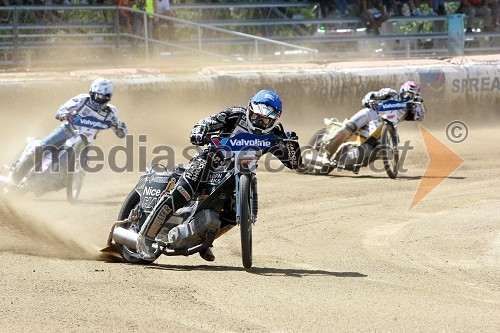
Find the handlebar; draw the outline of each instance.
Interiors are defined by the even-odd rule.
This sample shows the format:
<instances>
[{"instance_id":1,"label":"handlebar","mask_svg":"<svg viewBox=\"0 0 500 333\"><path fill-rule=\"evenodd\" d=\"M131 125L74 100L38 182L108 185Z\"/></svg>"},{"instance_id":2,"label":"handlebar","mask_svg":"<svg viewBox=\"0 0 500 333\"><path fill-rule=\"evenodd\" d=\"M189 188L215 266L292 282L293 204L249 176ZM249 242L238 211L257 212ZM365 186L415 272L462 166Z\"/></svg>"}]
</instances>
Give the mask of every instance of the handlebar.
<instances>
[{"instance_id":1,"label":"handlebar","mask_svg":"<svg viewBox=\"0 0 500 333\"><path fill-rule=\"evenodd\" d=\"M377 112L383 112L400 110L408 107L408 105L412 105L423 104L419 101L409 100L399 100L389 99L387 100L369 100L364 103L364 106L373 110Z\"/></svg>"},{"instance_id":2,"label":"handlebar","mask_svg":"<svg viewBox=\"0 0 500 333\"><path fill-rule=\"evenodd\" d=\"M103 130L114 127L118 130L122 130L126 128L118 125L120 124L115 124L108 120L101 120L91 116L87 117L80 117L77 113L73 112L69 113L69 112L58 119L62 120L60 121L66 120L70 124L75 126L79 126L93 128L99 130Z\"/></svg>"},{"instance_id":3,"label":"handlebar","mask_svg":"<svg viewBox=\"0 0 500 333\"><path fill-rule=\"evenodd\" d=\"M207 144L210 143L213 138L225 138L229 139L238 135L243 134L247 134L245 133L240 133L236 135L234 135L231 133L211 133L206 135L207 139L206 138ZM261 136L273 135L275 137L271 138L265 138L267 139L265 140L278 142L297 141L297 139L289 138L282 138L275 136L272 134L268 133ZM250 135L258 137L258 135L253 135L255 134L247 133Z\"/></svg>"},{"instance_id":4,"label":"handlebar","mask_svg":"<svg viewBox=\"0 0 500 333\"><path fill-rule=\"evenodd\" d=\"M277 137L274 134L256 135L249 133L239 133L235 135L226 137L227 133L220 133L219 135L213 134L207 135L210 139L210 150L223 150L240 151L248 149L261 150L266 150L271 148L280 142L293 141L295 140Z\"/></svg>"}]
</instances>

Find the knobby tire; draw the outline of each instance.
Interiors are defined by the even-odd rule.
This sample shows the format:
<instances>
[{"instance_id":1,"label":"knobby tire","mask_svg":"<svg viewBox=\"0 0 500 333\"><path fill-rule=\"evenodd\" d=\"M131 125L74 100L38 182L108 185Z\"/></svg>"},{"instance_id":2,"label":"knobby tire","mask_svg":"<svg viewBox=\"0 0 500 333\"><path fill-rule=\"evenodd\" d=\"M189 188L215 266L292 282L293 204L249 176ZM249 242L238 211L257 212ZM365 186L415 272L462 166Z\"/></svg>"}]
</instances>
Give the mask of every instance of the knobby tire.
<instances>
[{"instance_id":1,"label":"knobby tire","mask_svg":"<svg viewBox=\"0 0 500 333\"><path fill-rule=\"evenodd\" d=\"M242 259L243 266L248 269L252 266L252 231L251 214L250 193L251 189L250 182L250 176L245 174L240 176L239 187L240 201L240 229L241 237Z\"/></svg>"}]
</instances>

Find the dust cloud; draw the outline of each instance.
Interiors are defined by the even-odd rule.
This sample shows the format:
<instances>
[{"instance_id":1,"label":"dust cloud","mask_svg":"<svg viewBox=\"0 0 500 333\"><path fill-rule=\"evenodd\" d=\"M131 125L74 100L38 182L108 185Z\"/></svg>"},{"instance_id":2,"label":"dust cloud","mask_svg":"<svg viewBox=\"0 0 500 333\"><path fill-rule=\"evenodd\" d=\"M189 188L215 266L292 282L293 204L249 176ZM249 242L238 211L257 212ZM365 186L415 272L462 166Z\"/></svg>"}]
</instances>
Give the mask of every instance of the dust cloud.
<instances>
[{"instance_id":1,"label":"dust cloud","mask_svg":"<svg viewBox=\"0 0 500 333\"><path fill-rule=\"evenodd\" d=\"M153 160L155 147L167 145L175 149L175 163L186 162L186 157L181 154L182 149L189 145L189 133L194 123L207 116L234 105L245 106L250 98L258 89L243 93L240 87L223 91L213 96L207 96L200 87L197 94L176 95L168 91L131 91L124 82L117 79L112 103L118 107L120 117L127 125L129 132L134 138L133 170L121 173L112 172L107 165L102 172L86 175L79 205L67 204L64 191L50 193L39 199L29 195L22 198L0 197L0 250L31 255L69 259L96 259L98 254L97 248L104 246L110 226L114 222L123 201L134 185L143 170L137 160L138 135L146 135L146 141L140 144L146 148L146 162ZM61 84L58 89L45 89L41 83L36 84L30 83L22 90L17 89L5 96L3 102L6 107L2 115L2 122L6 126L0 134L0 142L4 143L0 155L0 163L8 165L16 154L24 147L26 138L31 136L44 137L60 124L53 118L58 107L74 95L87 92L91 81L79 78L75 69L75 77L65 78L67 84ZM313 133L323 126L323 117L343 119L357 112L361 96L354 97L351 105L327 105L318 100L309 102L300 93L283 96L284 112L280 120L287 129L298 132L300 144L305 145ZM441 131L452 120L459 119L471 123L475 131L500 119L497 109L489 107L479 109L475 102L458 108L443 108L433 100L427 100L428 116L423 126ZM177 60L169 58L172 75L194 72L215 63L192 59ZM126 144L110 131L104 131L99 134L95 142L107 154L113 147ZM412 136L418 145L423 146L418 134L418 124L403 123L400 132L402 140ZM426 156L425 151L421 150L415 153L418 159L408 162L418 166L425 166ZM139 59L143 66L165 66L167 59L153 59L149 62ZM124 57L117 60L116 65L126 65L138 59ZM82 73L93 77L92 70L81 69Z\"/></svg>"},{"instance_id":2,"label":"dust cloud","mask_svg":"<svg viewBox=\"0 0 500 333\"><path fill-rule=\"evenodd\" d=\"M401 141L410 140L415 148L407 157L408 171L394 180L365 168L358 173L334 172L327 176L316 177L285 170L279 174L259 171L259 218L253 230L253 268L247 271L241 267L241 243L238 229L229 233L214 243L216 262L208 263L198 256L162 257L147 270L140 266L103 262L98 250L105 247L109 232L127 195L132 191L142 171L138 166L131 171L115 172L106 167L100 172L86 174L79 202L75 205L67 203L64 191L52 192L37 198L30 194L22 197L0 195L0 255L4 264L0 273L3 294L0 298L2 329L10 332L47 330L51 332L145 331L151 328L151 323L177 331L232 332L248 331L325 332L354 330L387 331L438 331L497 332L500 326L499 253L500 236L498 206L500 194L490 190L500 186L499 158L493 143L499 139L498 105L482 106L472 102L455 105L442 105L424 94L429 115L422 124L464 159L464 164L412 209L408 208L428 165L428 157L417 123L402 123L399 129ZM175 161L185 161L179 152L190 143L188 136L193 124L202 118L233 105L245 105L256 90L270 87L229 85L210 96L208 87L188 87L190 83L180 82L179 92L151 89L147 74L139 77L129 74L115 77L116 91L112 101L135 140L139 134L146 134L147 161L152 158L154 146L171 145L176 151ZM105 69L79 70L68 64L70 72L32 71L22 78L4 79L0 92L2 115L0 163L7 164L24 145L26 136L44 137L60 123L53 118L58 107L74 95L87 91L93 77L107 76ZM315 89L301 89L296 82L273 87L283 99L284 113L281 119L286 129L296 131L303 145L323 123L323 117L347 118L358 110L362 96L351 96L352 102L345 105L329 105L315 95ZM469 138L461 144L453 144L446 138L445 127L452 120L461 120L470 125ZM155 63L141 63L142 68L168 64L170 72L166 76L195 72L207 64L186 65L174 59L162 59ZM125 143L108 130L100 133L95 143L108 155L111 148ZM235 309L248 308L247 316L239 316ZM152 311L152 304L162 304L162 311ZM121 57L112 63L119 67ZM50 83L55 78L64 84ZM139 157L135 149L134 164Z\"/></svg>"},{"instance_id":3,"label":"dust cloud","mask_svg":"<svg viewBox=\"0 0 500 333\"><path fill-rule=\"evenodd\" d=\"M76 233L74 228L69 224L55 218L49 220L40 218L40 216L29 202L24 200L16 203L4 196L0 196L0 228L2 235L0 245L0 251L37 256L64 259L96 259L99 253L96 245L89 242Z\"/></svg>"}]
</instances>

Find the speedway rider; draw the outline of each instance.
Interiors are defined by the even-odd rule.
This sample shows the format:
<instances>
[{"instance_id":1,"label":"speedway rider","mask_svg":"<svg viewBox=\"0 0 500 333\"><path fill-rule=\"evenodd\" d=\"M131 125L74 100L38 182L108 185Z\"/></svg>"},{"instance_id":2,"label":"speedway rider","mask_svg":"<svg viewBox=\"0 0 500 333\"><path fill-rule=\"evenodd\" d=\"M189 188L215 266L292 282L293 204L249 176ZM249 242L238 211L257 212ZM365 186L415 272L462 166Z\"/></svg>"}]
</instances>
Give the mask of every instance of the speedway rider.
<instances>
[{"instance_id":1,"label":"speedway rider","mask_svg":"<svg viewBox=\"0 0 500 333\"><path fill-rule=\"evenodd\" d=\"M366 94L361 102L364 108L351 117L343 126L332 135L332 138L325 148L327 153L323 156L322 164L327 164L331 163L331 159L341 144L345 142L352 134L361 129L368 129L368 125L371 121L375 121L379 119L379 115L385 111L375 110L374 105L381 101L391 100L403 102L405 106L398 112L398 121L405 120L421 121L425 117L426 111L422 97L419 95L421 86L413 81L407 81L400 87L399 91L389 88L384 88L378 91L373 91Z\"/></svg>"},{"instance_id":2,"label":"speedway rider","mask_svg":"<svg viewBox=\"0 0 500 333\"><path fill-rule=\"evenodd\" d=\"M83 134L86 138L88 143L91 144L99 131L108 128L109 123L115 134L120 138L124 138L127 132L125 123L119 120L117 109L114 105L108 104L114 92L114 86L112 81L104 78L97 78L91 84L89 94L80 94L70 99L58 109L55 118L61 122L67 121L58 127L49 135L41 140L40 144L42 151L47 147L52 146L58 149L64 145L67 140L73 137L78 133ZM11 177L12 182L18 184L33 166L34 151L31 156L20 162L20 165L16 169ZM81 122L75 122L75 120L81 120Z\"/></svg>"},{"instance_id":3,"label":"speedway rider","mask_svg":"<svg viewBox=\"0 0 500 333\"><path fill-rule=\"evenodd\" d=\"M287 168L296 169L300 166L300 148L294 131L285 133L282 125L278 121L282 111L282 104L278 95L270 90L262 90L250 99L248 107L232 107L201 120L193 128L190 135L191 144L202 146L209 143L210 136L215 134L225 137L230 137L240 133L249 133L260 135L271 133L281 138L294 139L280 144L275 148L263 152L272 152ZM203 187L202 176L211 166L207 165L208 149L204 149L191 159L185 171L172 192L166 192L162 193L157 203L141 228L137 241L137 250L142 259L152 261L156 259L152 244L164 223L170 218L177 209L184 207L189 200ZM208 261L213 261L215 258L210 248L199 253L201 257Z\"/></svg>"}]
</instances>

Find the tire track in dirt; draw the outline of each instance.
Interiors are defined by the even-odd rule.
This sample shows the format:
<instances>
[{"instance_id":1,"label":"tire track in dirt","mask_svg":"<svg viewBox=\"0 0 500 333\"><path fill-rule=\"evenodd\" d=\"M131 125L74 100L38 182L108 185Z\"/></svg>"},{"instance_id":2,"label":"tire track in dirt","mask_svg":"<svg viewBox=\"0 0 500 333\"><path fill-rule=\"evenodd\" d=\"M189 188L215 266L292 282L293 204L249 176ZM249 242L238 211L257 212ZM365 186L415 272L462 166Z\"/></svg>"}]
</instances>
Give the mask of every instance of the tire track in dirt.
<instances>
[{"instance_id":1,"label":"tire track in dirt","mask_svg":"<svg viewBox=\"0 0 500 333\"><path fill-rule=\"evenodd\" d=\"M65 224L60 221L54 220L48 222L29 213L29 210L23 209L11 201L4 197L0 197L0 228L2 235L2 242L0 242L0 251L37 256L65 259L97 259L99 254L97 245L87 243L79 239L77 235L71 232L71 226Z\"/></svg>"}]
</instances>

